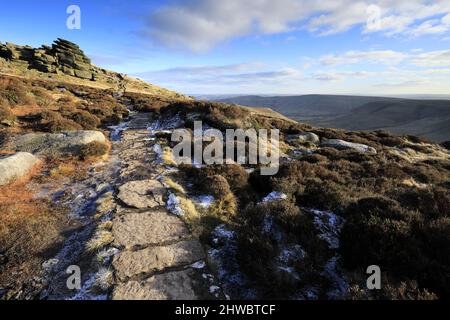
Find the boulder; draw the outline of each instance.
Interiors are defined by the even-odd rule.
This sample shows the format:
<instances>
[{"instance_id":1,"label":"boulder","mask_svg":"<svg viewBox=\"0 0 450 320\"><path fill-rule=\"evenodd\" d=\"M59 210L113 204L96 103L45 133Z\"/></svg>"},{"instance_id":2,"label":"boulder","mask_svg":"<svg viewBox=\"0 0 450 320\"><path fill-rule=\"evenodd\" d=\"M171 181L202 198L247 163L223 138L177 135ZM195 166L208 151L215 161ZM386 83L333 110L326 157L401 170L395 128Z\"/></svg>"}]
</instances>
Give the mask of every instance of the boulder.
<instances>
[{"instance_id":1,"label":"boulder","mask_svg":"<svg viewBox=\"0 0 450 320\"><path fill-rule=\"evenodd\" d=\"M306 132L308 133L304 133L293 135L291 135L287 136L287 140L290 141L302 143L307 143L318 144L320 143L320 139L319 136L314 133L310 132Z\"/></svg>"},{"instance_id":2,"label":"boulder","mask_svg":"<svg viewBox=\"0 0 450 320\"><path fill-rule=\"evenodd\" d=\"M92 142L106 143L106 139L103 133L98 131L74 131L70 132L66 132L54 134L37 133L33 133L22 135L12 136L6 147L11 150L29 152L36 155L47 156L53 155L60 156L78 154L81 147Z\"/></svg>"},{"instance_id":3,"label":"boulder","mask_svg":"<svg viewBox=\"0 0 450 320\"><path fill-rule=\"evenodd\" d=\"M75 68L74 72L76 77L83 79L90 80L92 79L92 73L88 71L86 71L76 70Z\"/></svg>"},{"instance_id":4,"label":"boulder","mask_svg":"<svg viewBox=\"0 0 450 320\"><path fill-rule=\"evenodd\" d=\"M321 146L324 147L330 147L343 150L346 149L351 149L358 152L363 153L373 154L377 154L377 152L375 148L368 146L364 144L354 143L339 139L330 139L322 141Z\"/></svg>"},{"instance_id":5,"label":"boulder","mask_svg":"<svg viewBox=\"0 0 450 320\"><path fill-rule=\"evenodd\" d=\"M0 157L0 185L5 185L25 176L29 174L32 168L39 164L40 160L33 155L29 153L24 152L20 152L13 155L5 156Z\"/></svg>"}]
</instances>

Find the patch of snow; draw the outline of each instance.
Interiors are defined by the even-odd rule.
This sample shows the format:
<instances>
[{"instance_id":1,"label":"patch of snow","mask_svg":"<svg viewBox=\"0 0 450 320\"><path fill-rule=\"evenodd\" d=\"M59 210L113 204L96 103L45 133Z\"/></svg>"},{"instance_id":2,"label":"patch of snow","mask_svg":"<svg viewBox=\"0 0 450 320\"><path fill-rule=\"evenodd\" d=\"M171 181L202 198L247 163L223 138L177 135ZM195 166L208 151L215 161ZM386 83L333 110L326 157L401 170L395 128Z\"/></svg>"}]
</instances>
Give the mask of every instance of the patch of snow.
<instances>
[{"instance_id":1,"label":"patch of snow","mask_svg":"<svg viewBox=\"0 0 450 320\"><path fill-rule=\"evenodd\" d=\"M347 292L349 286L347 282L342 275L339 264L339 256L334 256L326 264L322 273L323 276L330 280L331 284L331 288L327 293L328 299L342 299Z\"/></svg>"},{"instance_id":2,"label":"patch of snow","mask_svg":"<svg viewBox=\"0 0 450 320\"><path fill-rule=\"evenodd\" d=\"M200 206L202 208L206 209L210 207L213 203L215 200L213 196L209 195L200 195L202 196L197 196L192 198L192 199L196 205Z\"/></svg>"},{"instance_id":3,"label":"patch of snow","mask_svg":"<svg viewBox=\"0 0 450 320\"><path fill-rule=\"evenodd\" d=\"M281 228L277 225L276 225L272 216L265 216L263 221L262 232L266 234L271 236L272 239L278 242L281 242L283 238L283 232Z\"/></svg>"},{"instance_id":4,"label":"patch of snow","mask_svg":"<svg viewBox=\"0 0 450 320\"><path fill-rule=\"evenodd\" d=\"M278 265L278 269L285 272L298 281L300 279L300 275L298 274L293 266L296 263L302 260L306 257L306 253L300 245L292 245L281 250L281 252L277 258Z\"/></svg>"},{"instance_id":5,"label":"patch of snow","mask_svg":"<svg viewBox=\"0 0 450 320\"><path fill-rule=\"evenodd\" d=\"M209 291L211 294L216 294L220 289L220 287L216 286L212 285L214 286L210 286Z\"/></svg>"},{"instance_id":6,"label":"patch of snow","mask_svg":"<svg viewBox=\"0 0 450 320\"><path fill-rule=\"evenodd\" d=\"M205 268L206 265L204 261L199 261L195 263L190 266L192 268L197 269L201 269Z\"/></svg>"},{"instance_id":7,"label":"patch of snow","mask_svg":"<svg viewBox=\"0 0 450 320\"><path fill-rule=\"evenodd\" d=\"M160 144L154 144L153 147L153 151L159 156L157 157L161 157L163 152L162 148Z\"/></svg>"},{"instance_id":8,"label":"patch of snow","mask_svg":"<svg viewBox=\"0 0 450 320\"><path fill-rule=\"evenodd\" d=\"M235 238L235 232L230 230L227 230L225 225L222 224L222 225L217 226L214 230L212 234L213 238L213 242L216 244L224 242L231 241Z\"/></svg>"},{"instance_id":9,"label":"patch of snow","mask_svg":"<svg viewBox=\"0 0 450 320\"><path fill-rule=\"evenodd\" d=\"M97 255L97 260L98 260L104 264L108 264L109 263L111 258L120 252L119 251L117 248L116 248L112 247L107 249L102 249Z\"/></svg>"},{"instance_id":10,"label":"patch of snow","mask_svg":"<svg viewBox=\"0 0 450 320\"><path fill-rule=\"evenodd\" d=\"M160 130L161 124L159 120L157 120L152 123L151 123L149 127L147 127L147 131L151 131L150 132L153 136L159 128Z\"/></svg>"},{"instance_id":11,"label":"patch of snow","mask_svg":"<svg viewBox=\"0 0 450 320\"><path fill-rule=\"evenodd\" d=\"M177 115L171 118L165 119L164 120L164 121L159 120L159 119L150 124L147 129L151 133L149 134L154 135L158 132L171 133L173 132L171 130L176 128L183 127L184 123L182 119L181 119L179 115Z\"/></svg>"},{"instance_id":12,"label":"patch of snow","mask_svg":"<svg viewBox=\"0 0 450 320\"><path fill-rule=\"evenodd\" d=\"M46 261L42 264L42 266L45 272L49 273L53 271L58 264L59 263L59 259L54 258Z\"/></svg>"},{"instance_id":13,"label":"patch of snow","mask_svg":"<svg viewBox=\"0 0 450 320\"><path fill-rule=\"evenodd\" d=\"M239 264L236 258L237 250L237 241L235 232L227 229L225 225L220 225L212 231L213 241L213 247L208 252L208 254L217 267L217 276L221 283L225 295L228 300L230 296L236 299L244 299L251 300L257 298L256 292L249 287L246 277L241 273Z\"/></svg>"},{"instance_id":14,"label":"patch of snow","mask_svg":"<svg viewBox=\"0 0 450 320\"><path fill-rule=\"evenodd\" d=\"M179 216L183 216L184 214L184 212L182 208L181 207L179 198L173 193L170 193L167 202L167 209L173 214Z\"/></svg>"},{"instance_id":15,"label":"patch of snow","mask_svg":"<svg viewBox=\"0 0 450 320\"><path fill-rule=\"evenodd\" d=\"M107 294L99 294L101 295L92 294L91 290L93 286L97 279L97 273L95 273L90 275L88 279L84 282L80 290L73 296L68 299L69 300L107 300L108 296Z\"/></svg>"},{"instance_id":16,"label":"patch of snow","mask_svg":"<svg viewBox=\"0 0 450 320\"><path fill-rule=\"evenodd\" d=\"M262 202L267 202L279 200L283 200L287 199L287 195L283 193L273 191L275 192L271 192L270 194L263 198Z\"/></svg>"},{"instance_id":17,"label":"patch of snow","mask_svg":"<svg viewBox=\"0 0 450 320\"><path fill-rule=\"evenodd\" d=\"M335 249L339 248L339 236L343 223L343 219L331 212L327 211L311 210L314 215L314 225L318 228L320 232L319 237L328 243L330 249Z\"/></svg>"},{"instance_id":18,"label":"patch of snow","mask_svg":"<svg viewBox=\"0 0 450 320\"><path fill-rule=\"evenodd\" d=\"M306 257L306 253L300 245L292 245L294 246L284 248L281 252L278 258L279 261L284 264L290 264L293 262L301 261L302 260Z\"/></svg>"},{"instance_id":19,"label":"patch of snow","mask_svg":"<svg viewBox=\"0 0 450 320\"><path fill-rule=\"evenodd\" d=\"M273 217L269 216L266 216L263 221L263 225L262 229L263 233L267 234L271 233L273 226Z\"/></svg>"},{"instance_id":20,"label":"patch of snow","mask_svg":"<svg viewBox=\"0 0 450 320\"><path fill-rule=\"evenodd\" d=\"M306 298L309 300L316 300L318 299L318 295L317 288L309 288L306 293Z\"/></svg>"},{"instance_id":21,"label":"patch of snow","mask_svg":"<svg viewBox=\"0 0 450 320\"><path fill-rule=\"evenodd\" d=\"M109 129L111 129L110 138L112 141L116 141L120 140L122 132L127 130L128 128L129 130L128 124L127 122L123 122L118 125L114 126L110 126Z\"/></svg>"}]
</instances>

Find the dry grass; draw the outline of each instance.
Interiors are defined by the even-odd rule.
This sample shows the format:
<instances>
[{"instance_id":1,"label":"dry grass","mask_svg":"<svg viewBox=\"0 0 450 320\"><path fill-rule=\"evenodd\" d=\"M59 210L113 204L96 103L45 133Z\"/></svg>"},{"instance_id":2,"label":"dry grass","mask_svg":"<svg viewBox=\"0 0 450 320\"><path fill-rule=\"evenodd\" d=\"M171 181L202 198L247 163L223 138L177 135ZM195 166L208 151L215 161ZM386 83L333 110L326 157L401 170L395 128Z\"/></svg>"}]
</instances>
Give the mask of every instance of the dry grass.
<instances>
[{"instance_id":1,"label":"dry grass","mask_svg":"<svg viewBox=\"0 0 450 320\"><path fill-rule=\"evenodd\" d=\"M163 181L164 184L172 190L178 194L182 194L180 195L186 194L186 192L183 186L182 186L168 177L165 177Z\"/></svg>"},{"instance_id":2,"label":"dry grass","mask_svg":"<svg viewBox=\"0 0 450 320\"><path fill-rule=\"evenodd\" d=\"M114 278L112 270L107 268L102 268L97 272L92 288L92 290L99 292L105 292L109 290L112 286L114 282Z\"/></svg>"},{"instance_id":3,"label":"dry grass","mask_svg":"<svg viewBox=\"0 0 450 320\"><path fill-rule=\"evenodd\" d=\"M174 161L173 156L172 149L169 147L164 147L162 152L161 159L163 163L163 165L167 166L171 166L176 167L177 165L178 164Z\"/></svg>"},{"instance_id":4,"label":"dry grass","mask_svg":"<svg viewBox=\"0 0 450 320\"><path fill-rule=\"evenodd\" d=\"M12 288L11 294L14 294L16 289L28 290L24 284L27 279L37 276L41 270L41 264L55 254L63 240L62 231L71 227L67 219L66 210L62 207L43 199L35 199L34 194L27 186L26 182L20 182L0 188L0 246L6 258L6 263L2 265L2 272L0 272L0 288Z\"/></svg>"},{"instance_id":5,"label":"dry grass","mask_svg":"<svg viewBox=\"0 0 450 320\"><path fill-rule=\"evenodd\" d=\"M179 198L180 202L180 206L182 209L184 213L184 218L190 221L192 221L198 219L200 215L199 214L196 208L194 203L189 199L187 197L181 196Z\"/></svg>"},{"instance_id":6,"label":"dry grass","mask_svg":"<svg viewBox=\"0 0 450 320\"><path fill-rule=\"evenodd\" d=\"M93 237L87 242L86 247L87 251L92 252L100 250L114 241L114 238L111 232L104 230L98 229L95 233Z\"/></svg>"},{"instance_id":7,"label":"dry grass","mask_svg":"<svg viewBox=\"0 0 450 320\"><path fill-rule=\"evenodd\" d=\"M78 173L77 172L77 166L73 163L68 162L70 163L62 163L51 169L49 172L51 178L74 177L73 176Z\"/></svg>"},{"instance_id":8,"label":"dry grass","mask_svg":"<svg viewBox=\"0 0 450 320\"><path fill-rule=\"evenodd\" d=\"M111 230L113 226L113 222L111 221L104 221L99 224L97 228L99 229L97 230L103 230L107 231Z\"/></svg>"}]
</instances>

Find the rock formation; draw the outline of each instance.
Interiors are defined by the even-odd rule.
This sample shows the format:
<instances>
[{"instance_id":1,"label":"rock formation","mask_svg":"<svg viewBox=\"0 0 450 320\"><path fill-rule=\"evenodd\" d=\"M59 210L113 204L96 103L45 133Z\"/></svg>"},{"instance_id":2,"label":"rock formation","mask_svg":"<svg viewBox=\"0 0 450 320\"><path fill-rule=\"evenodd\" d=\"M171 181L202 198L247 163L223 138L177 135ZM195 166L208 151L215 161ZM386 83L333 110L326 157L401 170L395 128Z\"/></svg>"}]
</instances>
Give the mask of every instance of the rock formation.
<instances>
[{"instance_id":1,"label":"rock formation","mask_svg":"<svg viewBox=\"0 0 450 320\"><path fill-rule=\"evenodd\" d=\"M99 72L99 69L91 64L91 61L77 45L69 41L58 38L51 47L44 45L39 48L33 48L29 46L21 46L10 43L0 44L0 56L8 61L12 61L27 65L28 69L33 69L47 73L61 73L83 79L92 80L96 80L96 76Z\"/></svg>"}]
</instances>

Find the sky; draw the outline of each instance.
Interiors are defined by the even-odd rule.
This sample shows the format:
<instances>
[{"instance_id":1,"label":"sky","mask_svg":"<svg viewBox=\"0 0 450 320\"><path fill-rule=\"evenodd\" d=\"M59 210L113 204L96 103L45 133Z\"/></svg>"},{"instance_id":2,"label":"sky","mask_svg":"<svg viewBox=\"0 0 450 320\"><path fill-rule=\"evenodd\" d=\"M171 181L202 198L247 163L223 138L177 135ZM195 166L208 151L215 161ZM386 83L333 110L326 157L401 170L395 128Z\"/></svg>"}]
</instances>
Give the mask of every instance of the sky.
<instances>
[{"instance_id":1,"label":"sky","mask_svg":"<svg viewBox=\"0 0 450 320\"><path fill-rule=\"evenodd\" d=\"M77 43L98 66L135 76L155 84L187 94L350 94L365 95L450 94L450 0L373 0L369 1L341 0L318 1L308 0L160 0L154 1L132 0L125 1L115 0L24 0L20 1L1 1L0 6L0 42L10 42L38 47L44 44L51 44L58 36ZM67 28L67 20L73 17L67 10L72 4L80 8L80 29Z\"/></svg>"}]
</instances>

